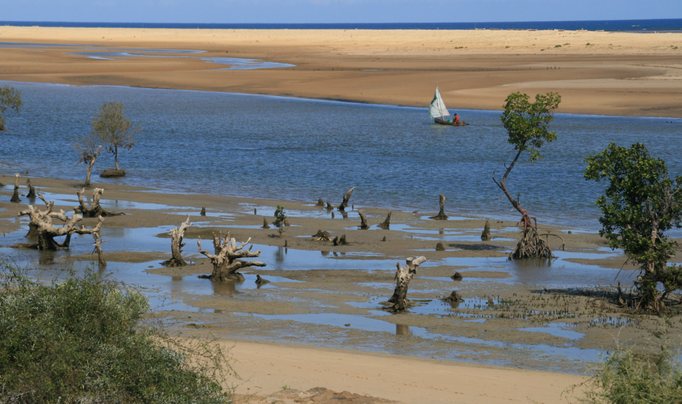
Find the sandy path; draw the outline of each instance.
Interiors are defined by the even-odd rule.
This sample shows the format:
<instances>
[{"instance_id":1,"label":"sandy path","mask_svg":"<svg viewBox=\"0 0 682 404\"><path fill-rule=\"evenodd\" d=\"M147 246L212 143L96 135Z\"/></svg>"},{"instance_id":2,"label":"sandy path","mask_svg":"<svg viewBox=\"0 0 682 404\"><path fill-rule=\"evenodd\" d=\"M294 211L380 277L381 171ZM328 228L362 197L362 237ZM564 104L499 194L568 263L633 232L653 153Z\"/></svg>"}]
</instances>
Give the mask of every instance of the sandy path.
<instances>
[{"instance_id":1,"label":"sandy path","mask_svg":"<svg viewBox=\"0 0 682 404\"><path fill-rule=\"evenodd\" d=\"M66 83L82 85L102 84L280 95L425 107L431 99L435 87L439 85L447 104L450 108L500 109L507 94L516 91L531 93L557 91L564 97L558 112L637 116L682 117L682 33L621 33L574 31L511 31L489 30L450 31L276 30L203 30L0 27L0 42L99 45L105 49L125 48L148 49L193 49L206 51L200 57L225 57L254 58L296 65L288 68L248 70L215 70L218 66L194 57L173 58L165 57L99 60L68 54L84 48L45 47L27 48L0 48L0 80Z\"/></svg>"},{"instance_id":2,"label":"sandy path","mask_svg":"<svg viewBox=\"0 0 682 404\"><path fill-rule=\"evenodd\" d=\"M244 380L236 389L237 394L256 394L261 396L282 390L284 386L299 390L307 390L321 385L337 392L348 390L358 394L379 397L404 403L454 403L489 404L517 402L555 403L565 401L561 394L571 386L583 382L586 377L567 374L543 372L405 357L293 346L270 343L237 342L230 351L236 362L234 368Z\"/></svg>"}]
</instances>

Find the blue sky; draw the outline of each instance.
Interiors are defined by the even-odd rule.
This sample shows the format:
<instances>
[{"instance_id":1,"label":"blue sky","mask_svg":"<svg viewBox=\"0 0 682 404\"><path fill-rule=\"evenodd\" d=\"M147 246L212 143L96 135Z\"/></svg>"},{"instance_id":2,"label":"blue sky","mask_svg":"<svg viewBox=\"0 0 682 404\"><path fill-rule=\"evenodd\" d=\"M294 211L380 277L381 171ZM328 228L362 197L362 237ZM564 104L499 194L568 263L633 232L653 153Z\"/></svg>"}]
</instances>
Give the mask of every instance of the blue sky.
<instances>
[{"instance_id":1,"label":"blue sky","mask_svg":"<svg viewBox=\"0 0 682 404\"><path fill-rule=\"evenodd\" d=\"M474 22L529 21L604 20L634 19L682 18L682 0L435 0L0 0L0 21L122 22L209 23L327 23L404 22Z\"/></svg>"}]
</instances>

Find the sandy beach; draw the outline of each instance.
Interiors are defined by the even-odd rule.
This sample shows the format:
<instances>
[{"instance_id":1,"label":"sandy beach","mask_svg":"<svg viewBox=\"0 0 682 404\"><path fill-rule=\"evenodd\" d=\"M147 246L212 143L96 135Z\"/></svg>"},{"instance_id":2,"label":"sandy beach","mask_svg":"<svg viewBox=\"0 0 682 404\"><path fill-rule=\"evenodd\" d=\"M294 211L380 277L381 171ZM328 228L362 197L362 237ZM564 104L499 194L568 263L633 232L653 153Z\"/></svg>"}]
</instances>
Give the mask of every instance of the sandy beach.
<instances>
[{"instance_id":1,"label":"sandy beach","mask_svg":"<svg viewBox=\"0 0 682 404\"><path fill-rule=\"evenodd\" d=\"M610 252L597 233L572 232L560 226L546 228L566 240L566 252L552 244L560 258L547 266L516 265L505 260L519 233L515 218L492 221L493 240L479 241L485 220L473 217L441 222L427 218L438 212L392 211L391 230L377 229L387 210L355 200L346 218L309 203L201 194L184 194L126 186L124 181L117 185L107 184L104 199L109 209L125 211L125 215L106 218L103 230L105 257L116 278L142 287L154 301L166 298L168 306L153 314L174 332L185 336L214 337L231 350L240 379L233 381L238 402L261 403L440 403L567 402L563 392L584 380L601 353L622 343L651 353L661 335L682 336L682 324L651 316L632 318L609 300L610 288L588 285L593 280L612 282L616 273L631 278L635 271L622 254ZM528 93L560 92L562 113L682 118L682 33L621 33L574 31L363 31L102 29L21 27L0 28L0 80L81 85L110 85L275 95L423 107L427 106L437 85L451 109L501 109L506 95L517 90ZM71 251L46 254L9 247L24 240L27 224L16 216L30 203L40 206L43 202L22 197L22 203L10 203L14 172L0 172L0 254L48 274L66 266L81 268L93 261L91 237L76 237ZM209 247L212 234L228 232L239 241L251 240L267 267L246 269L244 284L220 284L196 277L212 272L209 260L196 251L199 236ZM410 286L410 297L419 303L409 314L389 315L379 307L393 292L395 265L416 254L428 260ZM77 203L78 182L52 178L31 178L32 183L60 208L70 212ZM168 231L189 216L194 225L187 231L185 252L192 265L168 269L159 263L171 256ZM248 58L294 66L266 69L220 70L231 63L209 58ZM261 229L279 204L286 204L292 226L279 236L276 229ZM339 246L312 237L320 229L348 237L349 245ZM123 51L154 57L123 56L92 58L82 52ZM466 304L449 306L440 300L456 289L467 298ZM359 230L358 208L368 214L371 230ZM552 289L551 278L578 286ZM272 281L264 287L253 285L256 274ZM449 238L444 251L436 251L436 240ZM456 270L465 277L461 282L449 279ZM84 225L93 226L97 219L84 219ZM331 203L337 206L345 189ZM149 50L172 50L160 55ZM209 215L198 215L203 206Z\"/></svg>"},{"instance_id":2,"label":"sandy beach","mask_svg":"<svg viewBox=\"0 0 682 404\"><path fill-rule=\"evenodd\" d=\"M100 84L276 95L424 107L430 102L435 87L439 86L449 108L500 110L507 95L516 90L532 94L555 91L563 95L559 112L633 116L682 117L682 33L626 33L579 31L512 31L508 30L430 31L312 30L224 30L116 29L15 27L0 27L0 42L61 45L3 47L0 74L1 80L87 85ZM204 59L225 57L253 59L295 65L283 68L244 70L217 70L221 67ZM200 54L167 53L149 58L135 57L91 58L73 53L114 50L137 50L144 56L151 49L205 51Z\"/></svg>"}]
</instances>

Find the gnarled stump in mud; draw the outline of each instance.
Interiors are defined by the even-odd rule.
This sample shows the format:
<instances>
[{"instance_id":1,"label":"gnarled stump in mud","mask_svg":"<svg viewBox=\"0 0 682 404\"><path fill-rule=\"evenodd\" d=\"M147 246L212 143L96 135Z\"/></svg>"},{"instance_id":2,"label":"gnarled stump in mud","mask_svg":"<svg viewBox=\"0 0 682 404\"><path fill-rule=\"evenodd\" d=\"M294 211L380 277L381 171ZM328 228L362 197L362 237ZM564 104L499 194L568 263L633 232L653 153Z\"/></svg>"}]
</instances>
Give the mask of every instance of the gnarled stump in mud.
<instances>
[{"instance_id":1,"label":"gnarled stump in mud","mask_svg":"<svg viewBox=\"0 0 682 404\"><path fill-rule=\"evenodd\" d=\"M21 201L19 197L19 182L20 174L16 173L15 175L14 190L13 194L10 200L10 202L18 203Z\"/></svg>"},{"instance_id":2,"label":"gnarled stump in mud","mask_svg":"<svg viewBox=\"0 0 682 404\"><path fill-rule=\"evenodd\" d=\"M346 236L345 234L340 237L338 237L338 236L334 238L333 243L334 246L342 245L346 245L348 244L346 240Z\"/></svg>"},{"instance_id":3,"label":"gnarled stump in mud","mask_svg":"<svg viewBox=\"0 0 682 404\"><path fill-rule=\"evenodd\" d=\"M267 264L257 261L241 261L240 258L253 257L259 257L261 251L251 252L251 247L247 250L243 249L250 243L250 237L246 242L239 244L228 233L224 239L219 235L213 235L213 242L215 253L211 254L201 248L201 238L197 240L198 247L198 251L210 259L213 266L213 273L209 276L202 276L202 278L207 278L214 282L227 281L244 281L244 276L237 271L242 268L254 266L264 267Z\"/></svg>"},{"instance_id":4,"label":"gnarled stump in mud","mask_svg":"<svg viewBox=\"0 0 682 404\"><path fill-rule=\"evenodd\" d=\"M561 249L563 250L565 246L565 242L562 236L553 233L539 234L536 226L526 228L522 233L522 236L514 249L509 255L509 259L539 258L548 259L554 258L549 244L548 237L553 236L560 238L562 241ZM546 236L547 239L542 239L542 236Z\"/></svg>"},{"instance_id":5,"label":"gnarled stump in mud","mask_svg":"<svg viewBox=\"0 0 682 404\"><path fill-rule=\"evenodd\" d=\"M332 241L332 239L330 235L327 231L322 231L320 228L317 233L314 236L313 234L313 239L317 241Z\"/></svg>"},{"instance_id":6,"label":"gnarled stump in mud","mask_svg":"<svg viewBox=\"0 0 682 404\"><path fill-rule=\"evenodd\" d=\"M262 228L265 229L270 229L270 227L266 219L264 217L263 222Z\"/></svg>"},{"instance_id":7,"label":"gnarled stump in mud","mask_svg":"<svg viewBox=\"0 0 682 404\"><path fill-rule=\"evenodd\" d=\"M69 249L71 234L91 234L99 232L104 219L100 215L97 225L91 229L87 229L85 226L77 227L76 223L82 219L81 215L74 212L71 217L67 217L64 211L56 212L52 212L54 201L47 202L39 191L38 197L46 203L46 208L43 212L38 210L33 206L29 204L29 209L19 213L20 216L28 216L30 221L29 226L29 234L34 234L37 238L37 243L24 244L23 247L34 248L42 250L48 250ZM53 219L57 219L65 223L62 227L56 227L53 223ZM65 236L64 241L60 244L54 238Z\"/></svg>"},{"instance_id":8,"label":"gnarled stump in mud","mask_svg":"<svg viewBox=\"0 0 682 404\"><path fill-rule=\"evenodd\" d=\"M436 246L436 251L445 251L445 248L442 242L438 242Z\"/></svg>"},{"instance_id":9,"label":"gnarled stump in mud","mask_svg":"<svg viewBox=\"0 0 682 404\"><path fill-rule=\"evenodd\" d=\"M204 207L203 206L200 212L200 216L206 216L206 208Z\"/></svg>"},{"instance_id":10,"label":"gnarled stump in mud","mask_svg":"<svg viewBox=\"0 0 682 404\"><path fill-rule=\"evenodd\" d=\"M491 233L490 229L489 220L486 220L484 227L484 229L481 235L481 240L483 241L487 241L491 240Z\"/></svg>"},{"instance_id":11,"label":"gnarled stump in mud","mask_svg":"<svg viewBox=\"0 0 682 404\"><path fill-rule=\"evenodd\" d=\"M257 274L257 278L255 282L258 287L259 287L266 284L270 283L270 281L266 279L262 278L261 278L259 274Z\"/></svg>"},{"instance_id":12,"label":"gnarled stump in mud","mask_svg":"<svg viewBox=\"0 0 682 404\"><path fill-rule=\"evenodd\" d=\"M161 263L161 264L165 266L172 267L187 266L187 263L182 256L182 247L184 247L186 243L183 242L184 233L190 225L191 227L190 218L188 214L186 221L182 222L181 225L170 230L171 240L171 247L172 257L169 259Z\"/></svg>"},{"instance_id":13,"label":"gnarled stump in mud","mask_svg":"<svg viewBox=\"0 0 682 404\"><path fill-rule=\"evenodd\" d=\"M123 215L126 213L122 212L111 212L104 210L101 206L99 202L102 195L105 189L99 188L95 188L93 191L93 202L89 208L83 198L83 193L85 192L85 188L83 188L77 192L79 203L79 207L74 208L74 211L81 214L85 217L97 217L101 216L103 217Z\"/></svg>"},{"instance_id":14,"label":"gnarled stump in mud","mask_svg":"<svg viewBox=\"0 0 682 404\"><path fill-rule=\"evenodd\" d=\"M338 206L338 210L343 212L348 205L348 202L355 188L356 187L352 187L349 191L348 190L344 196L343 195L343 200L341 204Z\"/></svg>"},{"instance_id":15,"label":"gnarled stump in mud","mask_svg":"<svg viewBox=\"0 0 682 404\"><path fill-rule=\"evenodd\" d=\"M30 181L30 179L27 179L26 185L29 189L29 191L25 196L30 199L35 199L36 197L35 189L32 185Z\"/></svg>"},{"instance_id":16,"label":"gnarled stump in mud","mask_svg":"<svg viewBox=\"0 0 682 404\"><path fill-rule=\"evenodd\" d=\"M451 278L456 281L461 281L463 278L463 276L457 271L455 271Z\"/></svg>"},{"instance_id":17,"label":"gnarled stump in mud","mask_svg":"<svg viewBox=\"0 0 682 404\"><path fill-rule=\"evenodd\" d=\"M332 211L334 208L329 201L328 203L327 201L326 210L328 211Z\"/></svg>"},{"instance_id":18,"label":"gnarled stump in mud","mask_svg":"<svg viewBox=\"0 0 682 404\"><path fill-rule=\"evenodd\" d=\"M389 210L386 220L377 226L383 229L389 230L390 228L391 210Z\"/></svg>"},{"instance_id":19,"label":"gnarled stump in mud","mask_svg":"<svg viewBox=\"0 0 682 404\"><path fill-rule=\"evenodd\" d=\"M358 210L359 215L361 220L361 223L359 227L361 230L365 230L369 229L369 224L368 226L367 219L365 214L362 210Z\"/></svg>"},{"instance_id":20,"label":"gnarled stump in mud","mask_svg":"<svg viewBox=\"0 0 682 404\"><path fill-rule=\"evenodd\" d=\"M444 213L444 203L446 199L443 194L439 194L439 201L440 209L438 215L430 217L431 219L440 220L447 220L448 216Z\"/></svg>"},{"instance_id":21,"label":"gnarled stump in mud","mask_svg":"<svg viewBox=\"0 0 682 404\"><path fill-rule=\"evenodd\" d=\"M319 207L324 207L325 205L325 204L322 198L319 198L319 199L316 205L314 206Z\"/></svg>"},{"instance_id":22,"label":"gnarled stump in mud","mask_svg":"<svg viewBox=\"0 0 682 404\"><path fill-rule=\"evenodd\" d=\"M406 296L408 291L408 287L410 282L416 273L419 265L427 260L423 255L418 257L410 257L406 259L406 265L402 267L398 262L395 276L396 286L393 294L388 302L383 303L385 309L394 312L404 311L412 305Z\"/></svg>"}]
</instances>

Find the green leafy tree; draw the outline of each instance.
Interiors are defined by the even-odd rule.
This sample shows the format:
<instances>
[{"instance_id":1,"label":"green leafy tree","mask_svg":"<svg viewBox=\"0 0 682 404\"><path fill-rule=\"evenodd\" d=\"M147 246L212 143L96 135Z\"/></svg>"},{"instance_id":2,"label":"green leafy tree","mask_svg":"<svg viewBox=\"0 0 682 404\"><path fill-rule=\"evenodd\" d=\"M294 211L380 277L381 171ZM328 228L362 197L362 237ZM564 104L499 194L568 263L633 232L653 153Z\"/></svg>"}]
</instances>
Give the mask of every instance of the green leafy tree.
<instances>
[{"instance_id":1,"label":"green leafy tree","mask_svg":"<svg viewBox=\"0 0 682 404\"><path fill-rule=\"evenodd\" d=\"M551 250L546 242L539 237L536 226L533 221L537 222L536 218L529 215L526 209L522 207L518 197L514 198L506 186L507 178L523 152L527 152L532 163L541 158L540 147L557 139L556 132L548 131L548 126L553 120L553 112L559 105L562 97L556 93L537 94L532 104L528 95L517 92L509 95L504 106L504 112L501 117L502 122L508 133L508 142L513 145L517 152L511 163L507 168L501 181L497 180L493 173L493 181L504 193L513 206L522 216L520 221L524 226L524 232L521 240L511 255L512 258L545 257L551 257Z\"/></svg>"},{"instance_id":2,"label":"green leafy tree","mask_svg":"<svg viewBox=\"0 0 682 404\"><path fill-rule=\"evenodd\" d=\"M110 102L102 104L104 105L98 110L92 122L92 127L91 134L95 135L100 137L108 150L114 154L116 170L120 170L118 162L118 152L119 148L130 150L135 143L134 136L140 132L139 127L133 125L131 121L125 117L125 113L123 104L119 102Z\"/></svg>"},{"instance_id":3,"label":"green leafy tree","mask_svg":"<svg viewBox=\"0 0 682 404\"><path fill-rule=\"evenodd\" d=\"M274 214L275 220L273 223L278 229L278 231L281 238L282 234L285 230L284 226L288 225L287 216L283 206L280 206L278 204Z\"/></svg>"},{"instance_id":4,"label":"green leafy tree","mask_svg":"<svg viewBox=\"0 0 682 404\"><path fill-rule=\"evenodd\" d=\"M669 293L682 287L682 269L678 266L668 266L667 262L675 253L676 242L663 234L674 227L682 227L682 176L677 176L674 180L669 177L667 167L662 159L651 157L643 144L637 143L633 144L630 149L611 143L604 151L586 158L588 165L584 175L587 180L608 181L609 184L604 194L599 197L596 202L602 213L600 235L608 240L611 248L622 248L628 257L640 265L641 273L635 282L639 295L633 307L659 311L665 309L664 300ZM656 289L660 282L663 286L663 293Z\"/></svg>"},{"instance_id":5,"label":"green leafy tree","mask_svg":"<svg viewBox=\"0 0 682 404\"><path fill-rule=\"evenodd\" d=\"M0 87L0 131L6 131L5 123L6 124L5 118L5 114L8 109L12 110L16 113L18 113L20 108L23 104L20 92L14 88L10 86Z\"/></svg>"}]
</instances>

